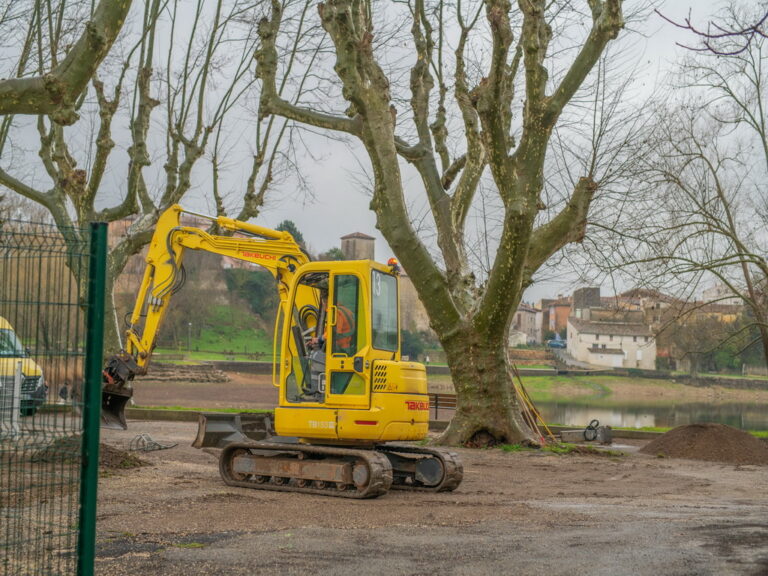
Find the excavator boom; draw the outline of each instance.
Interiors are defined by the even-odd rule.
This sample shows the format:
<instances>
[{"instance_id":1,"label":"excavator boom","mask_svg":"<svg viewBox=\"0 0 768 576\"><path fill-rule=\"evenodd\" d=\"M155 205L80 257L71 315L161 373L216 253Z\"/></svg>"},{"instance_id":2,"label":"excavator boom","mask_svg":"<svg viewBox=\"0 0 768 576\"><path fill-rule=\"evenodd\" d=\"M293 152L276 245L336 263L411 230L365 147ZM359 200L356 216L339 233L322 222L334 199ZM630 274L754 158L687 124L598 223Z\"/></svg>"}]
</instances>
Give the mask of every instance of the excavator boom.
<instances>
[{"instance_id":1,"label":"excavator boom","mask_svg":"<svg viewBox=\"0 0 768 576\"><path fill-rule=\"evenodd\" d=\"M280 309L285 308L291 279L298 268L309 261L308 256L288 232L277 231L226 217L211 217L186 211L178 205L173 205L160 216L146 256L146 268L127 330L124 349L107 360L103 373L102 400L102 426L109 428L126 429L125 408L133 393L131 382L136 375L146 374L160 327L173 294L180 289L184 282L183 259L186 250L201 250L257 264L266 269L275 277L280 300ZM229 235L209 233L197 227L181 225L181 217L184 213L207 220L220 229L234 233Z\"/></svg>"}]
</instances>

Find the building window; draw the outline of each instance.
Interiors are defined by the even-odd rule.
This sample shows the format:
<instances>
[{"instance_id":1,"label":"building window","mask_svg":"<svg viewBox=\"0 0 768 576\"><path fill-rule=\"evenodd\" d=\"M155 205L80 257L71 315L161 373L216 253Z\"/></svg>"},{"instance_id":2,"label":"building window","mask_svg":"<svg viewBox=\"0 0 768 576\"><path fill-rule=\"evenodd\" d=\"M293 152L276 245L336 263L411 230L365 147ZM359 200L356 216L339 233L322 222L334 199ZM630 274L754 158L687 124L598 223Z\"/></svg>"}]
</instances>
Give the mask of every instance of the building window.
<instances>
[{"instance_id":1,"label":"building window","mask_svg":"<svg viewBox=\"0 0 768 576\"><path fill-rule=\"evenodd\" d=\"M609 341L613 341L613 335L609 335Z\"/></svg>"},{"instance_id":2,"label":"building window","mask_svg":"<svg viewBox=\"0 0 768 576\"><path fill-rule=\"evenodd\" d=\"M596 334L595 339L596 341L599 340L600 336L599 334Z\"/></svg>"},{"instance_id":3,"label":"building window","mask_svg":"<svg viewBox=\"0 0 768 576\"><path fill-rule=\"evenodd\" d=\"M647 343L649 341L649 337L647 336L645 336L644 341Z\"/></svg>"},{"instance_id":4,"label":"building window","mask_svg":"<svg viewBox=\"0 0 768 576\"><path fill-rule=\"evenodd\" d=\"M637 336L633 336L633 342L637 342Z\"/></svg>"},{"instance_id":5,"label":"building window","mask_svg":"<svg viewBox=\"0 0 768 576\"><path fill-rule=\"evenodd\" d=\"M606 344L603 344L602 347L603 350L607 349L606 348Z\"/></svg>"}]
</instances>

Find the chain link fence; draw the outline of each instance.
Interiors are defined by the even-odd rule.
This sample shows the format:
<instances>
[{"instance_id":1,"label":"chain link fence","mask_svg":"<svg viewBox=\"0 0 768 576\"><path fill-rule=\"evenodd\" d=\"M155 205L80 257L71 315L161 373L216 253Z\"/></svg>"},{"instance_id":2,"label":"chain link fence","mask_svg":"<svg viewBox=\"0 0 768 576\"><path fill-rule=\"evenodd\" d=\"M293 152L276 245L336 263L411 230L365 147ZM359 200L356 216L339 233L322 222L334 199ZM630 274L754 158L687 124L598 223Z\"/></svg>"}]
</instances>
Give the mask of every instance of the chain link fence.
<instances>
[{"instance_id":1,"label":"chain link fence","mask_svg":"<svg viewBox=\"0 0 768 576\"><path fill-rule=\"evenodd\" d=\"M53 226L6 220L0 224L0 576L23 576L92 574L98 452L99 377L103 331L103 303L106 227L98 224L87 230L59 230Z\"/></svg>"}]
</instances>

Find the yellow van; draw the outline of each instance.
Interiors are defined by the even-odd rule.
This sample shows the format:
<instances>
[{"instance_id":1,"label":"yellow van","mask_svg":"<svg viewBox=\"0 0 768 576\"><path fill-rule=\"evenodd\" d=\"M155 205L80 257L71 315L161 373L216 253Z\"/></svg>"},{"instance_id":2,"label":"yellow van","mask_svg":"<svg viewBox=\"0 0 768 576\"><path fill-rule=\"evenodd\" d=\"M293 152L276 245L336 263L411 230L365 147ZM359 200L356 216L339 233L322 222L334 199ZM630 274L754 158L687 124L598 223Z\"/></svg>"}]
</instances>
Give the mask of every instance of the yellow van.
<instances>
[{"instance_id":1,"label":"yellow van","mask_svg":"<svg viewBox=\"0 0 768 576\"><path fill-rule=\"evenodd\" d=\"M0 413L11 409L13 400L13 386L18 363L21 362L22 381L20 399L21 399L20 410L22 415L33 415L45 401L47 394L47 386L44 380L42 370L30 356L28 351L22 344L9 322L4 318L0 316Z\"/></svg>"}]
</instances>

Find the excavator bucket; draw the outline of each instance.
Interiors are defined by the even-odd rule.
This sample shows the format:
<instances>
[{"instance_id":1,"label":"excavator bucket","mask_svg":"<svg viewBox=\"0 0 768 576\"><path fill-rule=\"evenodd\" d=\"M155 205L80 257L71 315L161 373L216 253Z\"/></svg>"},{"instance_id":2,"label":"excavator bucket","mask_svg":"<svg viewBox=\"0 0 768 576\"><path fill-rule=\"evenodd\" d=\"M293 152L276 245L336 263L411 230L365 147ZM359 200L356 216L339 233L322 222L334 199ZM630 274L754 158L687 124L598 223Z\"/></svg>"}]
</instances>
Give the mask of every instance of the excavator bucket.
<instances>
[{"instance_id":1,"label":"excavator bucket","mask_svg":"<svg viewBox=\"0 0 768 576\"><path fill-rule=\"evenodd\" d=\"M123 350L109 358L102 373L102 408L101 413L102 427L114 429L128 429L125 415L125 407L133 394L133 389L129 383L136 374L143 374L147 371L140 367L132 356Z\"/></svg>"},{"instance_id":2,"label":"excavator bucket","mask_svg":"<svg viewBox=\"0 0 768 576\"><path fill-rule=\"evenodd\" d=\"M275 435L271 413L209 413L199 413L197 436L191 446L198 448L212 447L220 449L233 442L246 442L250 440L263 440Z\"/></svg>"},{"instance_id":3,"label":"excavator bucket","mask_svg":"<svg viewBox=\"0 0 768 576\"><path fill-rule=\"evenodd\" d=\"M102 387L102 404L101 415L102 427L113 429L127 429L127 424L125 414L125 406L131 398L134 390L130 387L118 386L107 384Z\"/></svg>"}]
</instances>

